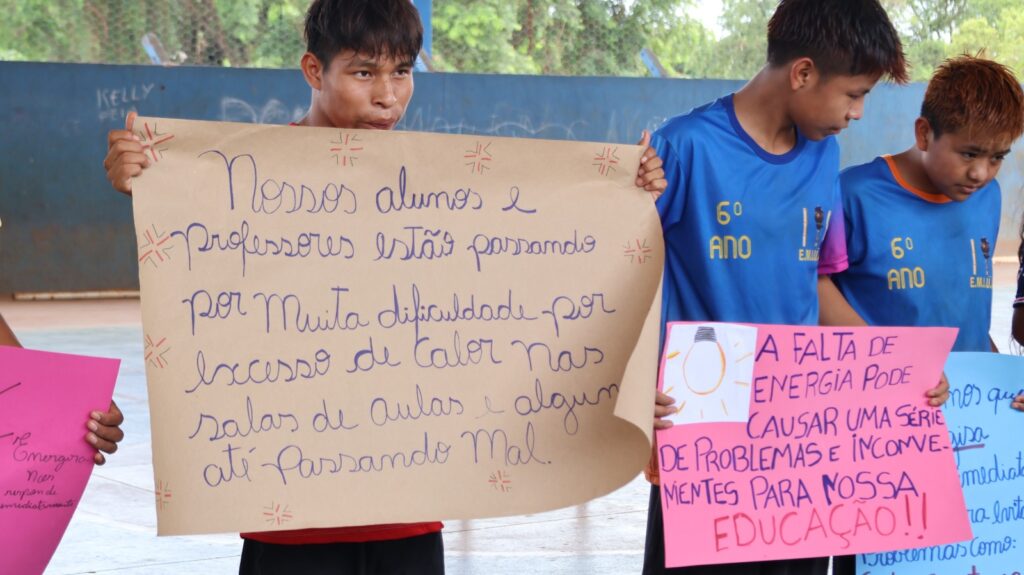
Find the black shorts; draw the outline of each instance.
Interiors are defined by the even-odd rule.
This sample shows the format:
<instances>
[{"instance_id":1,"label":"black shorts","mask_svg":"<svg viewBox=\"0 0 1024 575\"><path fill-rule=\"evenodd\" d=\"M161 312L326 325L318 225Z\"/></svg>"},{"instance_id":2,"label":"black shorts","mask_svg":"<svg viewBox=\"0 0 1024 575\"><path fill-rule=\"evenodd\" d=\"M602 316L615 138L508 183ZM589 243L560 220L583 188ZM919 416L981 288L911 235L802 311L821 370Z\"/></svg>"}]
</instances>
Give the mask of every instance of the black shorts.
<instances>
[{"instance_id":1,"label":"black shorts","mask_svg":"<svg viewBox=\"0 0 1024 575\"><path fill-rule=\"evenodd\" d=\"M652 485L649 503L643 575L826 575L828 571L829 557L724 564L685 567L669 569L665 568L664 529L660 499L660 486Z\"/></svg>"},{"instance_id":2,"label":"black shorts","mask_svg":"<svg viewBox=\"0 0 1024 575\"><path fill-rule=\"evenodd\" d=\"M439 531L402 539L353 543L335 543L288 545L263 543L248 539L244 541L239 570L241 575L444 575L444 555L442 535Z\"/></svg>"},{"instance_id":3,"label":"black shorts","mask_svg":"<svg viewBox=\"0 0 1024 575\"><path fill-rule=\"evenodd\" d=\"M833 556L832 575L856 575L856 555L849 555L847 556Z\"/></svg>"}]
</instances>

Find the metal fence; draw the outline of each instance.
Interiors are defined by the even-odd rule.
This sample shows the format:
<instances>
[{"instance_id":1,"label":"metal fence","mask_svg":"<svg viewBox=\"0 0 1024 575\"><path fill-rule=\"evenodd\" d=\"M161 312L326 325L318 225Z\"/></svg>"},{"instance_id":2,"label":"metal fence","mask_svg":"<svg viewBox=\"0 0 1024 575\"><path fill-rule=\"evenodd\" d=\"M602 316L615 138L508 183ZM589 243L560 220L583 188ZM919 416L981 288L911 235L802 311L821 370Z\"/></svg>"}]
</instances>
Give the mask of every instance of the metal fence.
<instances>
[{"instance_id":1,"label":"metal fence","mask_svg":"<svg viewBox=\"0 0 1024 575\"><path fill-rule=\"evenodd\" d=\"M737 50L727 50L715 61L715 36L698 18L699 4L696 0L412 0L420 7L433 41L429 43L427 65L438 71L561 75L705 77L722 61L728 70L738 59ZM0 60L121 64L173 64L273 68L295 68L303 51L302 21L310 0L0 0ZM768 13L774 8L775 0L743 0L760 14L751 25L757 32L752 50L759 66L764 51L758 45Z\"/></svg>"},{"instance_id":2,"label":"metal fence","mask_svg":"<svg viewBox=\"0 0 1024 575\"><path fill-rule=\"evenodd\" d=\"M300 25L309 0L179 0L2 0L4 17L0 24L0 59L57 62L122 64L169 63L200 65L262 67L294 67L303 51Z\"/></svg>"},{"instance_id":3,"label":"metal fence","mask_svg":"<svg viewBox=\"0 0 1024 575\"><path fill-rule=\"evenodd\" d=\"M409 0L419 7L428 31L426 66L438 71L451 72L580 76L655 76L740 79L751 77L764 64L766 25L779 0ZM0 60L121 64L173 64L270 68L295 68L303 51L302 24L309 0L0 0ZM987 54L1019 71L1024 70L1024 25L1019 0L882 0L903 37L914 80L927 80L935 66L948 56L985 49Z\"/></svg>"}]
</instances>

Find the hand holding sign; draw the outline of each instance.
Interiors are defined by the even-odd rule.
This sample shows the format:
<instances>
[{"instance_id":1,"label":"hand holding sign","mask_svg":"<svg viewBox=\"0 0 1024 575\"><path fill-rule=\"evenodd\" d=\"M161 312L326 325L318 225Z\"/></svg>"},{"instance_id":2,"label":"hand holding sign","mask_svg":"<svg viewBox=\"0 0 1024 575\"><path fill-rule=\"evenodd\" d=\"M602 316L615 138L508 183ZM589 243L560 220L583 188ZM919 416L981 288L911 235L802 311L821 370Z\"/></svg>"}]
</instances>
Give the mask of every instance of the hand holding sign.
<instances>
[{"instance_id":1,"label":"hand holding sign","mask_svg":"<svg viewBox=\"0 0 1024 575\"><path fill-rule=\"evenodd\" d=\"M86 426L89 431L84 439L98 451L94 454L94 461L99 465L104 465L106 461L104 453L112 454L117 451L117 445L125 436L120 426L124 421L124 417L116 402L111 401L108 410L104 412L96 411L91 412Z\"/></svg>"}]
</instances>

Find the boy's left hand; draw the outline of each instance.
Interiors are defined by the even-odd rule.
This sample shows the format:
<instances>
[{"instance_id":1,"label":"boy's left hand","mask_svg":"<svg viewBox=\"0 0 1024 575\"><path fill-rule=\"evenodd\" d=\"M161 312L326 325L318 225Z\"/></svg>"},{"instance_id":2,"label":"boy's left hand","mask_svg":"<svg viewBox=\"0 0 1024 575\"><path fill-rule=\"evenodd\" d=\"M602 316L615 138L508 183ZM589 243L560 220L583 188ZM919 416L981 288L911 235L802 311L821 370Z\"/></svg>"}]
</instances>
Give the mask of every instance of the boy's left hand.
<instances>
[{"instance_id":1,"label":"boy's left hand","mask_svg":"<svg viewBox=\"0 0 1024 575\"><path fill-rule=\"evenodd\" d=\"M106 460L102 452L112 454L117 451L117 443L123 439L124 434L120 427L124 420L123 415L115 402L111 401L110 406L107 412L92 412L86 426L90 431L85 438L88 443L98 450L93 459L97 465L103 465Z\"/></svg>"},{"instance_id":2,"label":"boy's left hand","mask_svg":"<svg viewBox=\"0 0 1024 575\"><path fill-rule=\"evenodd\" d=\"M927 391L926 395L929 405L936 407L942 406L950 397L948 380L944 372L943 373L937 386Z\"/></svg>"},{"instance_id":3,"label":"boy's left hand","mask_svg":"<svg viewBox=\"0 0 1024 575\"><path fill-rule=\"evenodd\" d=\"M650 135L648 131L644 129L639 145L646 148L641 159L637 175L636 186L641 188L653 194L655 199L661 195L667 187L667 182L663 168L663 163L654 148L649 145L650 141Z\"/></svg>"}]
</instances>

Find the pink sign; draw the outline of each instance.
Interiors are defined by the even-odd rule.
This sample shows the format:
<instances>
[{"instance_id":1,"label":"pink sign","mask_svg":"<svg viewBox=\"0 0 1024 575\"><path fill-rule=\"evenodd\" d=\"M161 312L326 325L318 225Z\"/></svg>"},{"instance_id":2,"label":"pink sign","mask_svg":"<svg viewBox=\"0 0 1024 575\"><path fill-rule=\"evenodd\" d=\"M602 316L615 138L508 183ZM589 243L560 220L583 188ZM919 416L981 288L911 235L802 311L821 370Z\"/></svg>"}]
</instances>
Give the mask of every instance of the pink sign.
<instances>
[{"instance_id":1,"label":"pink sign","mask_svg":"<svg viewBox=\"0 0 1024 575\"><path fill-rule=\"evenodd\" d=\"M60 541L80 498L93 468L94 449L84 441L90 411L106 411L109 405L119 366L118 360L96 358L27 350L0 346L0 495L0 535L4 542L4 552L0 554L0 573L36 574L42 573Z\"/></svg>"},{"instance_id":2,"label":"pink sign","mask_svg":"<svg viewBox=\"0 0 1024 575\"><path fill-rule=\"evenodd\" d=\"M670 323L661 367L660 386L677 400L676 426L657 434L666 545L666 563L670 567L876 552L950 543L972 538L951 444L941 409L928 406L924 393L939 382L943 365L955 339L955 328L825 328L796 326Z\"/></svg>"}]
</instances>

